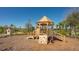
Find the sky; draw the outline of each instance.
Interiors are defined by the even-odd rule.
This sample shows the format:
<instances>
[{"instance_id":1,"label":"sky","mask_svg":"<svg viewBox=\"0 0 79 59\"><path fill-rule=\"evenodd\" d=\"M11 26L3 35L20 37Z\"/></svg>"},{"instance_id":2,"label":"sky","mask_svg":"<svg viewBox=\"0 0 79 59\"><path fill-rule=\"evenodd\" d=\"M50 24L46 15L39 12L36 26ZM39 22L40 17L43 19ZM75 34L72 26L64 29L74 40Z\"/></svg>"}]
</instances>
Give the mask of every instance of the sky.
<instances>
[{"instance_id":1,"label":"sky","mask_svg":"<svg viewBox=\"0 0 79 59\"><path fill-rule=\"evenodd\" d=\"M31 20L31 23L35 26L37 21L39 20L44 16L46 16L50 19L56 24L63 20L64 20L64 18L68 15L69 11L70 13L73 8L63 7L0 7L0 24L1 26L6 25L14 24L15 25L18 27L21 27L19 26L24 27L25 25L28 21L29 20Z\"/></svg>"}]
</instances>

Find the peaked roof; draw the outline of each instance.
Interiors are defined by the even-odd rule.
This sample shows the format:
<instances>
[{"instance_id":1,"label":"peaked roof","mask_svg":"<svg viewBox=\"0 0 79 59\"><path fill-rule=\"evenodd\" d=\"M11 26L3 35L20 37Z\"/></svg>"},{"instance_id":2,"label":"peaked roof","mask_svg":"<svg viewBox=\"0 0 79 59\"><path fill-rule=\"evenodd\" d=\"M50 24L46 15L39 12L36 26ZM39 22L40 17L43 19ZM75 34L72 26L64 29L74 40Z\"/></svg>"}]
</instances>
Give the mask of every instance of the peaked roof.
<instances>
[{"instance_id":1,"label":"peaked roof","mask_svg":"<svg viewBox=\"0 0 79 59\"><path fill-rule=\"evenodd\" d=\"M52 24L52 20L51 20L46 16L44 16L37 22L43 24L48 24L46 23L51 24Z\"/></svg>"},{"instance_id":2,"label":"peaked roof","mask_svg":"<svg viewBox=\"0 0 79 59\"><path fill-rule=\"evenodd\" d=\"M48 22L52 22L47 16L43 16L38 22L46 22L44 21Z\"/></svg>"}]
</instances>

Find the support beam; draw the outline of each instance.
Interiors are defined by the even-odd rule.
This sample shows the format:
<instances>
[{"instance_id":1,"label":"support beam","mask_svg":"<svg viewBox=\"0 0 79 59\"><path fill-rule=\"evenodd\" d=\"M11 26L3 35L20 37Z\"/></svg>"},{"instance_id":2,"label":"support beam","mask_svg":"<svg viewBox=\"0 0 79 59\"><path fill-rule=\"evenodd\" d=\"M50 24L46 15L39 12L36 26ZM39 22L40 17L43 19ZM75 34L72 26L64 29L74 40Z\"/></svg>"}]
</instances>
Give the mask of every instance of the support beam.
<instances>
[{"instance_id":1,"label":"support beam","mask_svg":"<svg viewBox=\"0 0 79 59\"><path fill-rule=\"evenodd\" d=\"M48 26L49 26L47 22L47 35L48 33Z\"/></svg>"}]
</instances>

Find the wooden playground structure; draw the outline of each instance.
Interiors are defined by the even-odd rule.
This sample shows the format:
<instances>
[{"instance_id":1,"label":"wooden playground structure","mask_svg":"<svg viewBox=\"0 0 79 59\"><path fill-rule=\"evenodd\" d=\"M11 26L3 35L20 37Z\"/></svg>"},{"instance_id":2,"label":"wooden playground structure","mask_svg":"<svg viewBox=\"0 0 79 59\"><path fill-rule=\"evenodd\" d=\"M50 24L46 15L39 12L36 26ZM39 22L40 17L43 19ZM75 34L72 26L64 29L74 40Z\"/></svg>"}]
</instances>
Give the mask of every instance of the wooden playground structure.
<instances>
[{"instance_id":1,"label":"wooden playground structure","mask_svg":"<svg viewBox=\"0 0 79 59\"><path fill-rule=\"evenodd\" d=\"M42 17L44 18L42 18L37 22L36 27L34 33L34 35L38 35L36 36L47 34L48 35L52 26L52 24L53 22L45 16ZM50 30L49 28L50 26Z\"/></svg>"},{"instance_id":2,"label":"wooden playground structure","mask_svg":"<svg viewBox=\"0 0 79 59\"><path fill-rule=\"evenodd\" d=\"M52 26L53 28L53 23L48 17L44 16L37 22L35 29L32 34L32 35L28 37L35 39L38 39L38 43L43 44L47 44L48 42L48 38L50 35L54 35L53 36L62 40L65 41L65 36L59 33L55 32L54 33Z\"/></svg>"}]
</instances>

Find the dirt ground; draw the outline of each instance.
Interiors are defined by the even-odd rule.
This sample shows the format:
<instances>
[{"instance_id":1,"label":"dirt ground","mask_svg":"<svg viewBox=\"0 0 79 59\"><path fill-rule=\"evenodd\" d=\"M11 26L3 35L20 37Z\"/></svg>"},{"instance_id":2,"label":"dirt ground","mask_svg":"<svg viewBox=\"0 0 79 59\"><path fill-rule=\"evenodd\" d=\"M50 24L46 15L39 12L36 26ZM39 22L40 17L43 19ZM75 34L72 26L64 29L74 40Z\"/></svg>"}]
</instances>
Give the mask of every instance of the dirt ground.
<instances>
[{"instance_id":1,"label":"dirt ground","mask_svg":"<svg viewBox=\"0 0 79 59\"><path fill-rule=\"evenodd\" d=\"M55 40L54 43L50 43L46 45L40 44L38 44L38 40L29 39L29 41L26 37L28 36L24 35L19 35L15 36L11 36L3 38L0 38L0 51L79 51L79 40L68 38L67 37L65 42L63 41L61 41Z\"/></svg>"}]
</instances>

